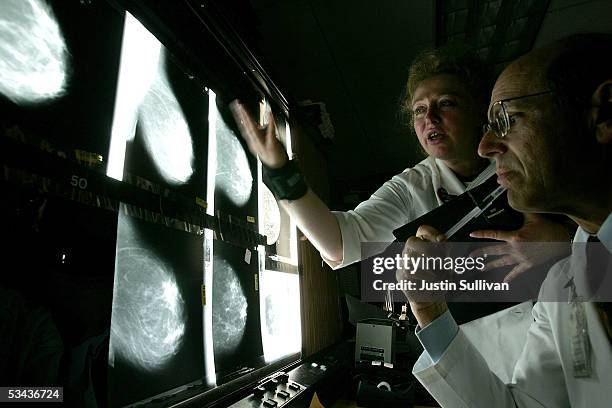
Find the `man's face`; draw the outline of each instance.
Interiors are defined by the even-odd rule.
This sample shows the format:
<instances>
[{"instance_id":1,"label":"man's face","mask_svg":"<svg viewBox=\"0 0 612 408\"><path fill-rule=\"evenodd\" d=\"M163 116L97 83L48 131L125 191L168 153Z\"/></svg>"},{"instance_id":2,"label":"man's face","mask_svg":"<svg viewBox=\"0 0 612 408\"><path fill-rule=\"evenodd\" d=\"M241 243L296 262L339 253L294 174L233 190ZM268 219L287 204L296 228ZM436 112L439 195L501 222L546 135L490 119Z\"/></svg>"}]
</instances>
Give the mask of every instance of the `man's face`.
<instances>
[{"instance_id":1,"label":"man's face","mask_svg":"<svg viewBox=\"0 0 612 408\"><path fill-rule=\"evenodd\" d=\"M505 138L499 138L491 130L485 134L479 146L479 154L484 157L495 158L499 183L507 188L509 203L515 209L525 211L556 212L563 204L567 191L563 191L564 179L568 173L566 169L573 166L567 145L569 124L560 114L554 100L555 93L546 94L509 101L504 104L511 119L509 131ZM508 67L499 78L492 92L491 105L498 101L533 94L550 90L543 79L543 71L546 67L541 58L522 58Z\"/></svg>"}]
</instances>

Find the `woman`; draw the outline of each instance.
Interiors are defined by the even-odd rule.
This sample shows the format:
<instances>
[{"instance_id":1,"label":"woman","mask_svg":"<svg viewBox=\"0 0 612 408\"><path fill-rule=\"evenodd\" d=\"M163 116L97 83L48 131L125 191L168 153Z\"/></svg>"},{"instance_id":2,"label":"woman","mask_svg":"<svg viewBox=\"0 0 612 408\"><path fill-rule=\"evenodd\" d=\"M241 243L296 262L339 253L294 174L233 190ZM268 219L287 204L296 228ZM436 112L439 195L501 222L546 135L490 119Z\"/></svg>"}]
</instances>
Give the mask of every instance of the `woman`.
<instances>
[{"instance_id":1,"label":"woman","mask_svg":"<svg viewBox=\"0 0 612 408\"><path fill-rule=\"evenodd\" d=\"M477 149L482 134L481 124L485 122L490 89L490 83L483 65L477 59L467 56L455 56L444 50L434 50L421 53L412 64L407 83L407 91L401 110L408 114L420 145L428 157L416 165L395 176L381 187L367 200L358 205L352 212L333 212L300 180L296 183L288 183L300 178L299 169L288 158L284 148L275 136L274 120L265 128L260 128L241 104L235 100L231 106L236 121L252 152L259 157L265 168L265 178L276 196L300 229L319 251L326 262L334 269L362 260L361 242L394 242L393 230L417 218L442 204L447 198L463 193L474 178L486 169L493 175L494 167L489 167L489 161L478 156ZM570 241L570 236L564 227L537 216L529 216L520 230L510 232L490 231L476 232L476 237L499 237L509 242L526 241ZM538 254L526 254L513 244L506 246L495 266L516 264L512 273L518 274L529 266L541 263L549 259Z\"/></svg>"}]
</instances>

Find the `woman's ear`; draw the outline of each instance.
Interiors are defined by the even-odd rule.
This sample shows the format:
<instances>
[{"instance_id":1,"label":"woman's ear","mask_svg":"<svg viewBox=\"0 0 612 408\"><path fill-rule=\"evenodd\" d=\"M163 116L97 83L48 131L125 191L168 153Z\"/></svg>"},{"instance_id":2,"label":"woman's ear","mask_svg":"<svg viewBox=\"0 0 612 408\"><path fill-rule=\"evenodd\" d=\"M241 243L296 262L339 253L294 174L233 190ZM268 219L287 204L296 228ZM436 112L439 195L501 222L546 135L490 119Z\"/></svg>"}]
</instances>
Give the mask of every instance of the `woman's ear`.
<instances>
[{"instance_id":1,"label":"woman's ear","mask_svg":"<svg viewBox=\"0 0 612 408\"><path fill-rule=\"evenodd\" d=\"M600 84L594 92L591 99L592 104L591 111L591 118L595 127L595 135L598 143L606 144L612 142L612 79L609 79Z\"/></svg>"}]
</instances>

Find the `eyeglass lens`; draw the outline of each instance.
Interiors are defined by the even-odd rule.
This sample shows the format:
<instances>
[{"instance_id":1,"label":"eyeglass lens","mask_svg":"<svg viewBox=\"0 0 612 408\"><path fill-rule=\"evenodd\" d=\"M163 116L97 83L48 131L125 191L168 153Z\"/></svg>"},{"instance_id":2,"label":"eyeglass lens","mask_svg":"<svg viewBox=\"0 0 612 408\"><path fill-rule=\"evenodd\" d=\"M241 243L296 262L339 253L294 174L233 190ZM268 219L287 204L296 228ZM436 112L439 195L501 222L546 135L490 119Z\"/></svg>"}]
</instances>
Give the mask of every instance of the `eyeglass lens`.
<instances>
[{"instance_id":1,"label":"eyeglass lens","mask_svg":"<svg viewBox=\"0 0 612 408\"><path fill-rule=\"evenodd\" d=\"M497 134L498 137L503 137L508 133L509 122L503 102L499 103L495 103L492 107L490 118L491 121L494 126L494 130Z\"/></svg>"}]
</instances>

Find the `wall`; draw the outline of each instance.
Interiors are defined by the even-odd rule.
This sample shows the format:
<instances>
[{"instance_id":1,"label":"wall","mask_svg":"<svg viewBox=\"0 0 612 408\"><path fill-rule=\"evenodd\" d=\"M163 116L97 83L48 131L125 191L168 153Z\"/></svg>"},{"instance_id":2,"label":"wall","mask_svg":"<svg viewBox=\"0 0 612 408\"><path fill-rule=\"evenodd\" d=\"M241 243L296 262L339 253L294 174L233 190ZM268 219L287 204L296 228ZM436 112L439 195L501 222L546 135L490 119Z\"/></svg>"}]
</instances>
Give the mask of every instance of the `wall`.
<instances>
[{"instance_id":1,"label":"wall","mask_svg":"<svg viewBox=\"0 0 612 408\"><path fill-rule=\"evenodd\" d=\"M302 343L303 356L306 357L338 341L342 330L336 275L322 260L319 253L305 237L299 231L298 236L301 276ZM329 203L330 189L327 161L323 154L315 147L309 132L317 132L316 128L305 123L300 124L295 120L291 120L291 131L294 151L298 158L307 183L310 187L324 202Z\"/></svg>"}]
</instances>

